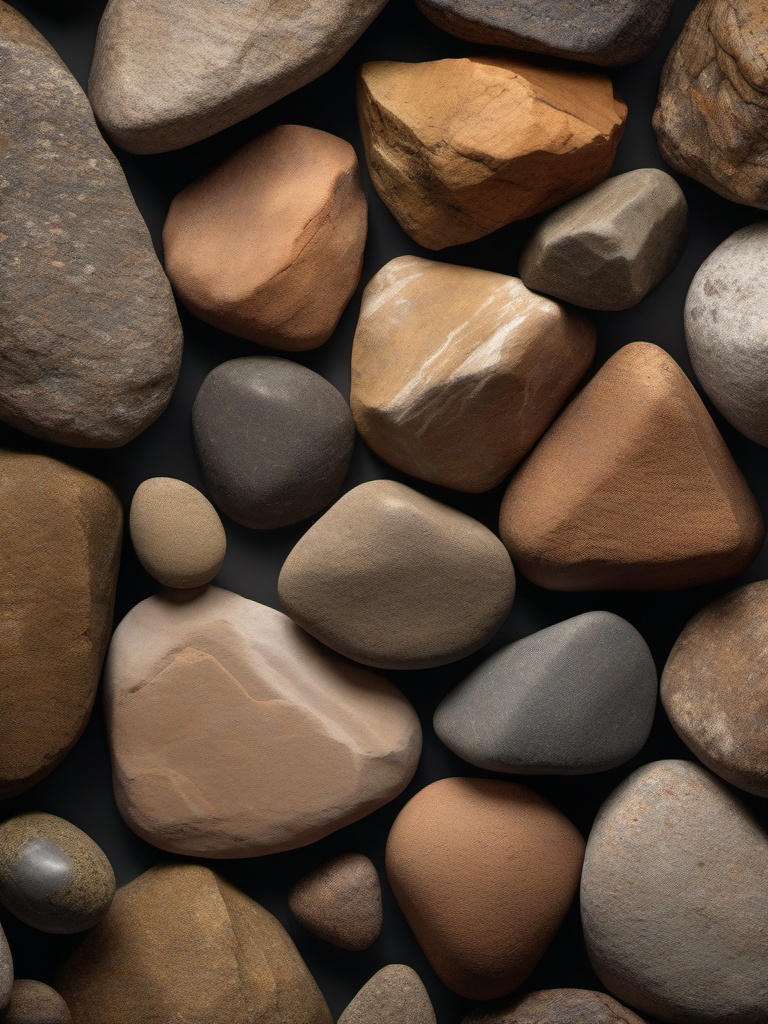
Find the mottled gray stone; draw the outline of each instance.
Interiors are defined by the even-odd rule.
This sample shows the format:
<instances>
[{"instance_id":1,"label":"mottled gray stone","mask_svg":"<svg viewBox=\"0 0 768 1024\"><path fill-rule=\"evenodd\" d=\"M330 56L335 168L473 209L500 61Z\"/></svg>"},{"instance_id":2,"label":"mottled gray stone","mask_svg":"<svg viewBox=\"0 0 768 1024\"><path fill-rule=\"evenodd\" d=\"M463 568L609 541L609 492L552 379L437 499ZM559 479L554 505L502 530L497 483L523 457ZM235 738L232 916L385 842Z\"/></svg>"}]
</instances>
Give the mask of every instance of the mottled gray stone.
<instances>
[{"instance_id":1,"label":"mottled gray stone","mask_svg":"<svg viewBox=\"0 0 768 1024\"><path fill-rule=\"evenodd\" d=\"M2 927L0 927L0 1012L6 1007L10 998L13 981L13 962L10 949Z\"/></svg>"},{"instance_id":2,"label":"mottled gray stone","mask_svg":"<svg viewBox=\"0 0 768 1024\"><path fill-rule=\"evenodd\" d=\"M5 1013L0 1016L0 1024L72 1024L72 1017L64 1000L53 988L41 982L33 980L17 980L13 985L10 1003Z\"/></svg>"},{"instance_id":3,"label":"mottled gray stone","mask_svg":"<svg viewBox=\"0 0 768 1024\"><path fill-rule=\"evenodd\" d=\"M403 964L390 964L377 972L358 993L339 1018L338 1024L436 1024L434 1010L424 985L414 970Z\"/></svg>"},{"instance_id":4,"label":"mottled gray stone","mask_svg":"<svg viewBox=\"0 0 768 1024\"><path fill-rule=\"evenodd\" d=\"M531 993L520 998L516 997L499 1007L481 1008L471 1013L464 1019L463 1024L643 1024L643 1020L604 993L589 990L564 988L544 990Z\"/></svg>"}]
</instances>

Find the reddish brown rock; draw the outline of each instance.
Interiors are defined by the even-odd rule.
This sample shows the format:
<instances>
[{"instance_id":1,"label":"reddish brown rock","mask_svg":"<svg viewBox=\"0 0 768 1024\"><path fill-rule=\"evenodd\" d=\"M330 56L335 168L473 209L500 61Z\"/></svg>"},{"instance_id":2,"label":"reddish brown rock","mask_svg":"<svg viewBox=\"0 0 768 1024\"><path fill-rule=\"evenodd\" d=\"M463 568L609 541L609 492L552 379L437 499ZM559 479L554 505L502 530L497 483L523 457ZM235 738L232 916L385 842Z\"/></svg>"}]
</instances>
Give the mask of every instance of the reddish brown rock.
<instances>
[{"instance_id":1,"label":"reddish brown rock","mask_svg":"<svg viewBox=\"0 0 768 1024\"><path fill-rule=\"evenodd\" d=\"M361 854L347 854L336 858L306 874L295 883L289 894L289 907L299 922L315 935L344 949L359 951L369 948L380 935L382 927L382 898L380 881L375 867L368 857Z\"/></svg>"},{"instance_id":2,"label":"reddish brown rock","mask_svg":"<svg viewBox=\"0 0 768 1024\"><path fill-rule=\"evenodd\" d=\"M489 1009L480 1009L471 1013L464 1019L463 1024L644 1024L641 1018L604 993L580 989L569 989L563 988L538 991L512 1001L503 1006Z\"/></svg>"},{"instance_id":3,"label":"reddish brown rock","mask_svg":"<svg viewBox=\"0 0 768 1024\"><path fill-rule=\"evenodd\" d=\"M4 1013L0 1011L0 1024L72 1024L72 1017L64 1000L53 988L38 981L30 980L16 980L13 985L10 1002Z\"/></svg>"}]
</instances>

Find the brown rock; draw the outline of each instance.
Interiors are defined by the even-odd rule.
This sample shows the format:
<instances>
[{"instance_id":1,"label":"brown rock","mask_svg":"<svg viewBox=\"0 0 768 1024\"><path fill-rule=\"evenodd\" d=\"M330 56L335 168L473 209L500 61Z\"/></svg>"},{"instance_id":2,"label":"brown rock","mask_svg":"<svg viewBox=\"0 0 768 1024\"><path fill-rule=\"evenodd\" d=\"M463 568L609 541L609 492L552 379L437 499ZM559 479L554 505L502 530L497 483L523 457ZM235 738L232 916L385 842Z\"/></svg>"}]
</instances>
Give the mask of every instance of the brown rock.
<instances>
[{"instance_id":1,"label":"brown rock","mask_svg":"<svg viewBox=\"0 0 768 1024\"><path fill-rule=\"evenodd\" d=\"M54 769L78 739L90 716L110 632L122 527L122 513L119 500L110 487L87 474L48 457L0 451L0 576L3 582L0 616L0 669L3 681L0 691L0 716L3 737L0 746L0 799L20 793Z\"/></svg>"},{"instance_id":2,"label":"brown rock","mask_svg":"<svg viewBox=\"0 0 768 1024\"><path fill-rule=\"evenodd\" d=\"M351 406L360 435L377 454L397 468L434 483L471 492L484 492L499 484L546 430L595 357L595 331L585 318L529 291L517 278L405 256L391 261L372 279L365 291L352 354Z\"/></svg>"},{"instance_id":3,"label":"brown rock","mask_svg":"<svg viewBox=\"0 0 768 1024\"><path fill-rule=\"evenodd\" d=\"M558 419L509 485L501 510L501 534L521 571L534 583L557 590L639 589L677 589L736 576L751 563L763 542L764 528L760 509L698 395L675 361L658 346L637 342L619 349Z\"/></svg>"},{"instance_id":4,"label":"brown rock","mask_svg":"<svg viewBox=\"0 0 768 1024\"><path fill-rule=\"evenodd\" d=\"M387 872L397 900L434 970L447 986L466 998L491 999L507 995L526 980L551 942L569 909L578 885L585 844L575 827L551 804L535 792L517 784L486 779L450 778L433 783L417 794L400 812L391 830L386 851Z\"/></svg>"},{"instance_id":5,"label":"brown rock","mask_svg":"<svg viewBox=\"0 0 768 1024\"><path fill-rule=\"evenodd\" d=\"M381 886L376 868L367 856L359 854L347 854L336 858L306 874L294 884L289 895L289 907L299 922L315 935L344 949L359 951L369 948L380 935L383 923Z\"/></svg>"},{"instance_id":6,"label":"brown rock","mask_svg":"<svg viewBox=\"0 0 768 1024\"><path fill-rule=\"evenodd\" d=\"M608 176L624 126L626 106L614 97L610 79L596 73L547 69L515 59L489 58L450 59L414 64L384 61L365 64L361 70L358 93L359 117L373 184L405 231L419 244L434 250L473 240L512 222L546 210L591 188Z\"/></svg>"},{"instance_id":7,"label":"brown rock","mask_svg":"<svg viewBox=\"0 0 768 1024\"><path fill-rule=\"evenodd\" d=\"M30 980L19 980L14 982L8 1007L4 1013L0 1013L0 1024L72 1024L72 1017L64 1000L53 988L38 981Z\"/></svg>"},{"instance_id":8,"label":"brown rock","mask_svg":"<svg viewBox=\"0 0 768 1024\"><path fill-rule=\"evenodd\" d=\"M1 925L0 927L0 1012L7 1006L11 993L13 981L13 962L10 949Z\"/></svg>"},{"instance_id":9,"label":"brown rock","mask_svg":"<svg viewBox=\"0 0 768 1024\"><path fill-rule=\"evenodd\" d=\"M62 966L58 986L77 1024L316 1024L331 1024L331 1017L321 993L287 933L265 909L207 868L191 864L156 866L119 890L106 918L82 940Z\"/></svg>"},{"instance_id":10,"label":"brown rock","mask_svg":"<svg viewBox=\"0 0 768 1024\"><path fill-rule=\"evenodd\" d=\"M391 964L378 971L357 994L339 1018L338 1024L436 1024L435 1014L427 992L419 976L407 965Z\"/></svg>"},{"instance_id":11,"label":"brown rock","mask_svg":"<svg viewBox=\"0 0 768 1024\"><path fill-rule=\"evenodd\" d=\"M255 139L185 189L172 202L163 232L166 270L181 302L201 319L225 331L281 350L300 351L316 348L329 339L359 282L367 230L367 205L360 183L358 163L352 145L332 135L307 127L284 124Z\"/></svg>"},{"instance_id":12,"label":"brown rock","mask_svg":"<svg viewBox=\"0 0 768 1024\"><path fill-rule=\"evenodd\" d=\"M501 1007L477 1010L471 1013L464 1019L463 1024L645 1024L640 1018L606 994L588 990L564 988L538 991L512 1001Z\"/></svg>"}]
</instances>

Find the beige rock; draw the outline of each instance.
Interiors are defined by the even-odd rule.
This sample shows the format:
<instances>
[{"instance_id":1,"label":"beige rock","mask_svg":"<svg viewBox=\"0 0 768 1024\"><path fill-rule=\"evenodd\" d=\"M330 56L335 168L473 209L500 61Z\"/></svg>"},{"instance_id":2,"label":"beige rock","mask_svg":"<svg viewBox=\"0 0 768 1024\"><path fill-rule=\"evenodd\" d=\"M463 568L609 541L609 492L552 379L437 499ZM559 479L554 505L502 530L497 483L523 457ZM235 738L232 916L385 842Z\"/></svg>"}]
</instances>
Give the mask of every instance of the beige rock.
<instances>
[{"instance_id":1,"label":"beige rock","mask_svg":"<svg viewBox=\"0 0 768 1024\"><path fill-rule=\"evenodd\" d=\"M502 1007L480 1008L465 1018L462 1024L645 1024L640 1018L611 997L601 992L579 989L560 988L533 992L519 999L515 998Z\"/></svg>"},{"instance_id":2,"label":"beige rock","mask_svg":"<svg viewBox=\"0 0 768 1024\"><path fill-rule=\"evenodd\" d=\"M368 857L361 854L347 854L336 858L302 876L292 888L289 895L290 909L299 922L315 935L342 948L359 951L369 948L380 935L382 927L382 898L380 881L375 867Z\"/></svg>"},{"instance_id":3,"label":"beige rock","mask_svg":"<svg viewBox=\"0 0 768 1024\"><path fill-rule=\"evenodd\" d=\"M352 354L351 406L359 434L378 455L399 469L430 482L470 492L484 492L499 484L546 430L595 357L595 330L584 317L528 290L518 278L406 256L391 261L372 279L365 291Z\"/></svg>"},{"instance_id":4,"label":"beige rock","mask_svg":"<svg viewBox=\"0 0 768 1024\"><path fill-rule=\"evenodd\" d=\"M378 971L361 989L339 1018L338 1024L436 1024L434 1009L422 981L413 969L403 964L390 964Z\"/></svg>"}]
</instances>

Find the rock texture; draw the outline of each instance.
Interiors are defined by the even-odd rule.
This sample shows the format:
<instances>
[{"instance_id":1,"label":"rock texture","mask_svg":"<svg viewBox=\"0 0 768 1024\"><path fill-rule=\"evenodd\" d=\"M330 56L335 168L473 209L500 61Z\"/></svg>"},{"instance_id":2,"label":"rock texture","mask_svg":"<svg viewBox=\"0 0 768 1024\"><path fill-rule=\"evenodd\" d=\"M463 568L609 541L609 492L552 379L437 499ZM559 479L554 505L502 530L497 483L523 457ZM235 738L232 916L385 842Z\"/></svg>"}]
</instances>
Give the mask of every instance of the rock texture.
<instances>
[{"instance_id":1,"label":"rock texture","mask_svg":"<svg viewBox=\"0 0 768 1024\"><path fill-rule=\"evenodd\" d=\"M72 1017L64 1000L53 988L38 981L30 980L20 980L14 982L9 1006L4 1014L0 1013L0 1024L72 1024Z\"/></svg>"},{"instance_id":2,"label":"rock texture","mask_svg":"<svg viewBox=\"0 0 768 1024\"><path fill-rule=\"evenodd\" d=\"M114 634L105 671L106 714L112 755L116 801L125 821L145 840L173 853L216 858L251 857L301 847L367 815L400 793L413 775L420 755L421 733L416 713L399 691L384 679L343 661L321 648L280 612L215 587L183 603L162 596L144 600L127 615Z\"/></svg>"},{"instance_id":3,"label":"rock texture","mask_svg":"<svg viewBox=\"0 0 768 1024\"><path fill-rule=\"evenodd\" d=\"M436 1024L436 1016L427 992L419 976L407 965L391 964L378 971L359 992L339 1018L338 1024Z\"/></svg>"},{"instance_id":4,"label":"rock texture","mask_svg":"<svg viewBox=\"0 0 768 1024\"><path fill-rule=\"evenodd\" d=\"M669 1024L720 1024L727 1020L759 1024L768 1014L768 977L766 973L765 922L768 911L768 838L727 788L701 766L684 761L663 761L645 765L630 776L611 796L600 811L589 838L581 889L582 920L590 959L607 990L637 1011Z\"/></svg>"},{"instance_id":5,"label":"rock texture","mask_svg":"<svg viewBox=\"0 0 768 1024\"><path fill-rule=\"evenodd\" d=\"M91 713L111 627L122 527L122 513L119 499L105 483L49 457L0 451L0 577L3 581L0 632L3 638L0 654L0 720L3 724L0 748L0 800L18 794L53 770L77 741Z\"/></svg>"},{"instance_id":6,"label":"rock texture","mask_svg":"<svg viewBox=\"0 0 768 1024\"><path fill-rule=\"evenodd\" d=\"M369 948L380 935L383 923L381 886L377 871L370 859L362 854L346 854L336 858L302 876L289 892L289 907L299 922L315 935L344 949L359 951Z\"/></svg>"},{"instance_id":7,"label":"rock texture","mask_svg":"<svg viewBox=\"0 0 768 1024\"><path fill-rule=\"evenodd\" d=\"M0 1012L6 1007L10 999L13 982L13 962L11 952L9 947L2 927L0 925Z\"/></svg>"},{"instance_id":8,"label":"rock texture","mask_svg":"<svg viewBox=\"0 0 768 1024\"><path fill-rule=\"evenodd\" d=\"M623 347L612 357L558 419L510 484L501 509L501 534L520 570L534 583L557 590L639 589L677 589L736 576L752 562L764 540L764 527L759 507L698 395L673 359L657 346L638 342Z\"/></svg>"},{"instance_id":9,"label":"rock texture","mask_svg":"<svg viewBox=\"0 0 768 1024\"><path fill-rule=\"evenodd\" d=\"M526 244L520 259L520 277L528 288L583 307L601 310L624 310L636 305L671 271L682 253L688 234L688 205L682 190L671 176L656 168L641 168L609 179L549 215L539 226Z\"/></svg>"},{"instance_id":10,"label":"rock texture","mask_svg":"<svg viewBox=\"0 0 768 1024\"><path fill-rule=\"evenodd\" d=\"M166 271L181 302L199 318L227 332L279 349L294 351L313 349L329 339L359 282L367 230L367 204L361 186L357 157L351 145L333 135L307 127L284 124L255 139L185 189L172 202L163 232Z\"/></svg>"},{"instance_id":11,"label":"rock texture","mask_svg":"<svg viewBox=\"0 0 768 1024\"><path fill-rule=\"evenodd\" d=\"M64 964L57 984L77 1024L205 1024L222 1021L232 1024L331 1024L331 1017L320 991L287 933L269 912L210 870L194 864L158 865L119 890L107 918L83 939Z\"/></svg>"},{"instance_id":12,"label":"rock texture","mask_svg":"<svg viewBox=\"0 0 768 1024\"><path fill-rule=\"evenodd\" d=\"M182 334L173 297L121 169L97 130L87 98L55 52L37 31L12 7L0 2L0 87L3 97L0 121L0 356L4 368L0 382L0 419L39 438L73 446L114 448L133 439L160 415L170 399L180 367Z\"/></svg>"},{"instance_id":13,"label":"rock texture","mask_svg":"<svg viewBox=\"0 0 768 1024\"><path fill-rule=\"evenodd\" d=\"M529 291L519 280L500 274L405 256L393 260L375 275L365 291L352 354L351 408L359 434L378 455L399 469L430 482L471 492L484 492L499 484L546 430L591 363L595 352L595 330L583 317Z\"/></svg>"},{"instance_id":14,"label":"rock texture","mask_svg":"<svg viewBox=\"0 0 768 1024\"><path fill-rule=\"evenodd\" d=\"M645 1024L640 1018L610 997L603 993L586 990L565 988L538 991L512 1001L501 1008L481 1009L471 1013L464 1019L463 1024Z\"/></svg>"},{"instance_id":15,"label":"rock texture","mask_svg":"<svg viewBox=\"0 0 768 1024\"><path fill-rule=\"evenodd\" d=\"M449 988L470 999L490 999L507 995L526 980L551 942L567 912L577 888L585 843L571 822L541 796L523 786L489 779L451 778L432 783L416 795L399 814L391 830L386 851L387 872L397 900L434 970Z\"/></svg>"},{"instance_id":16,"label":"rock texture","mask_svg":"<svg viewBox=\"0 0 768 1024\"><path fill-rule=\"evenodd\" d=\"M610 612L588 612L547 628L499 650L478 667L438 705L433 726L439 738L458 756L484 770L522 774L582 774L603 771L624 763L640 751L649 736L653 722L657 691L657 674L650 650L638 631L625 620Z\"/></svg>"},{"instance_id":17,"label":"rock texture","mask_svg":"<svg viewBox=\"0 0 768 1024\"><path fill-rule=\"evenodd\" d=\"M327 380L305 367L279 357L262 356L234 359L219 365L206 377L193 406L192 419L195 448L207 487L217 505L236 522L255 529L270 529L289 525L318 513L336 497L345 479L352 453L355 433L351 411L341 395Z\"/></svg>"},{"instance_id":18,"label":"rock texture","mask_svg":"<svg viewBox=\"0 0 768 1024\"><path fill-rule=\"evenodd\" d=\"M499 628L509 612L516 591L513 566L502 544L488 529L466 515L393 481L377 480L361 484L343 496L297 543L283 565L278 582L279 597L288 614L301 626L331 648L362 663L389 669L432 667L460 659L480 648Z\"/></svg>"},{"instance_id":19,"label":"rock texture","mask_svg":"<svg viewBox=\"0 0 768 1024\"><path fill-rule=\"evenodd\" d=\"M517 60L490 57L450 59L415 64L382 61L365 64L360 73L358 103L361 126L370 173L377 191L408 235L425 248L438 249L474 240L505 225L550 208L589 189L608 176L626 119L626 106L614 97L610 80L596 73L547 69Z\"/></svg>"}]
</instances>

